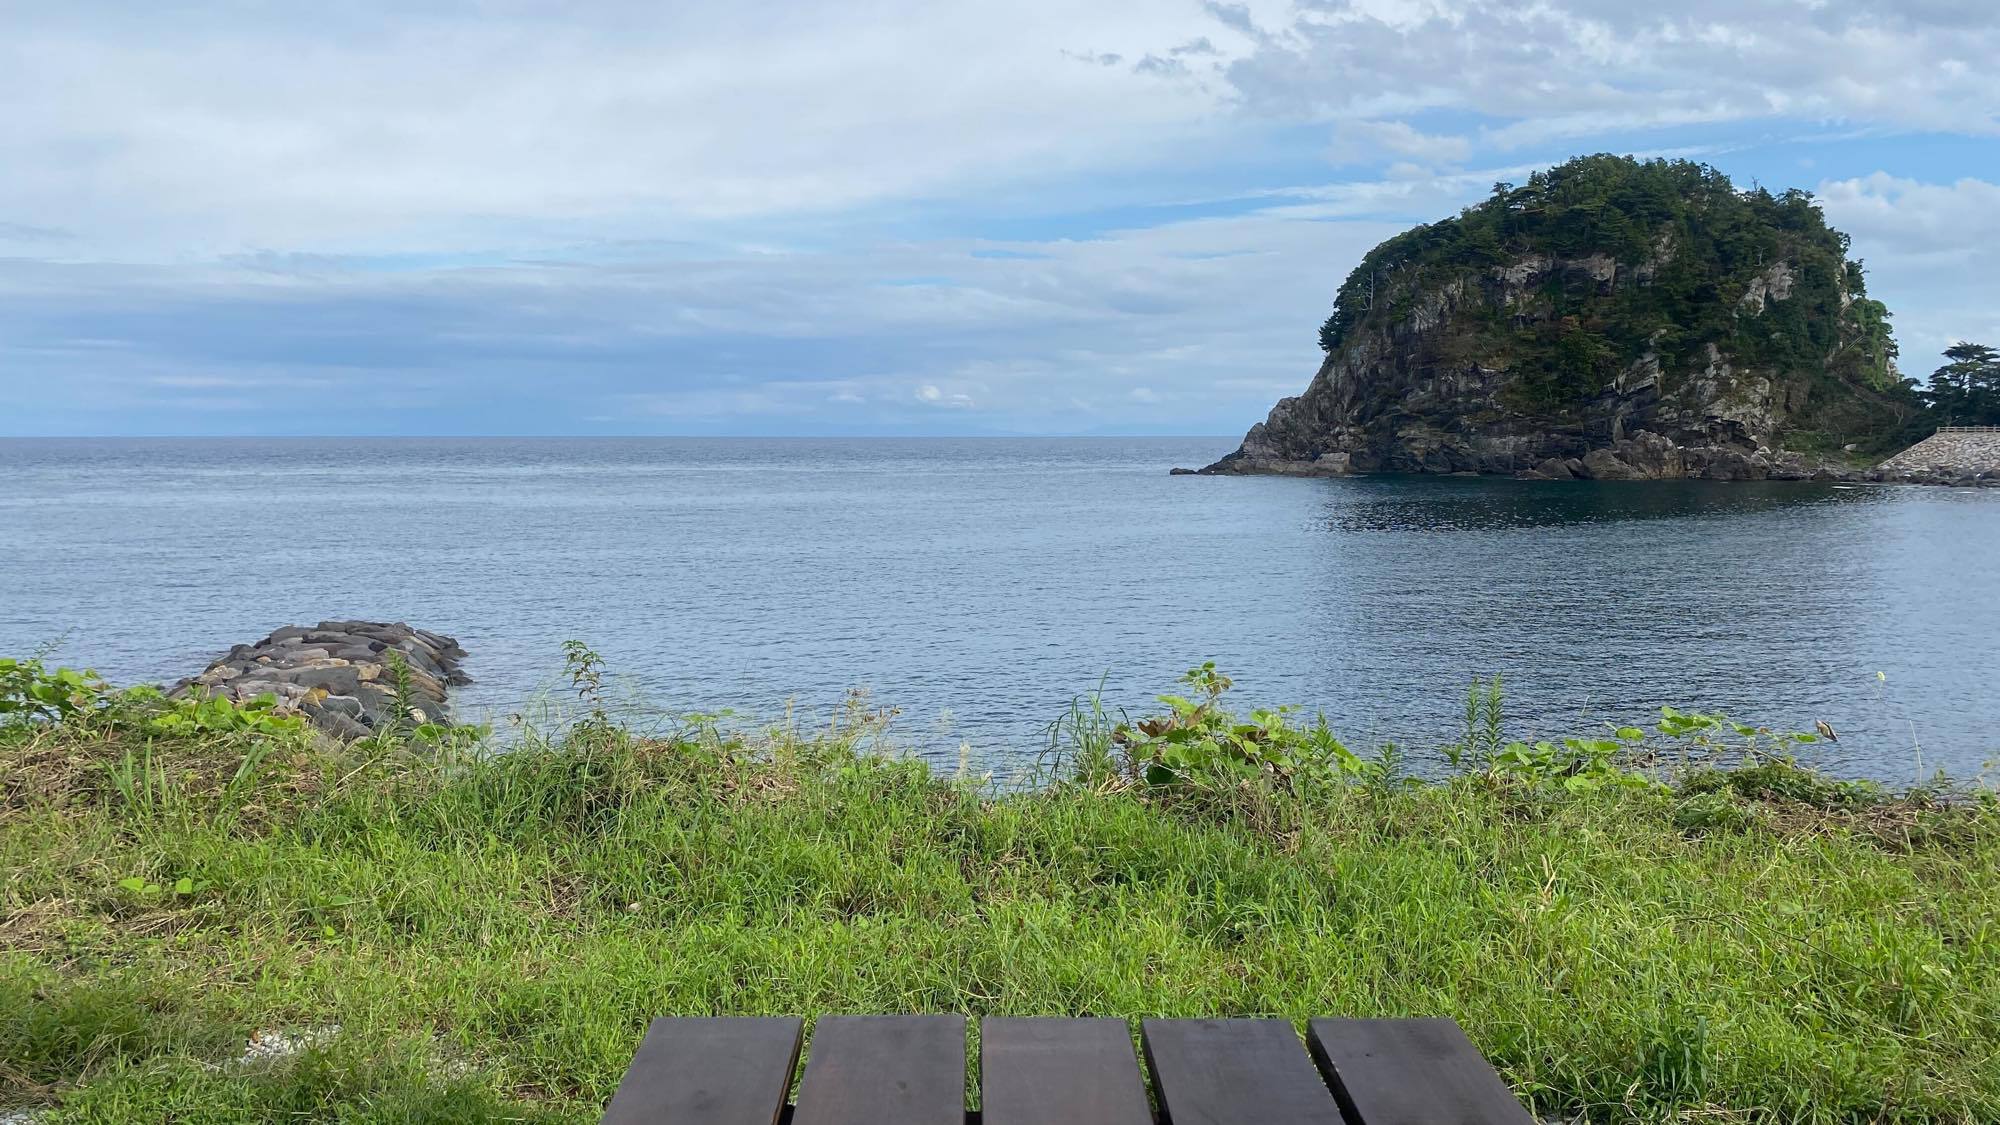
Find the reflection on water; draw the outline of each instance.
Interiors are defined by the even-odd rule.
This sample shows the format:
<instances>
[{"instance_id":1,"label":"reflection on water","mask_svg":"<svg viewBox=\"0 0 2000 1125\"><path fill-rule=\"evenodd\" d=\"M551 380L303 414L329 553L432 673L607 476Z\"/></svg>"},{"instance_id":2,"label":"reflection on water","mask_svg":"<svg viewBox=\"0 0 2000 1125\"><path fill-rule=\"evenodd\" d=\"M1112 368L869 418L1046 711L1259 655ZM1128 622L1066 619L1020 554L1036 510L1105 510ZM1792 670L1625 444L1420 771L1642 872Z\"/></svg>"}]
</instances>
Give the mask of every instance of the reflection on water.
<instances>
[{"instance_id":1,"label":"reflection on water","mask_svg":"<svg viewBox=\"0 0 2000 1125\"><path fill-rule=\"evenodd\" d=\"M1326 525L1330 530L1446 533L1659 519L1717 518L1808 506L1879 502L1887 490L1881 487L1781 482L1730 483L1695 481L1635 482L1526 482L1492 478L1381 476L1341 481L1342 490L1325 499Z\"/></svg>"},{"instance_id":2,"label":"reflection on water","mask_svg":"<svg viewBox=\"0 0 2000 1125\"><path fill-rule=\"evenodd\" d=\"M1138 710L1188 666L1210 658L1234 676L1247 702L1296 702L1324 711L1351 742L1430 746L1455 734L1466 683L1500 673L1516 733L1565 734L1645 718L1663 704L1727 709L1747 719L1802 729L1823 718L1843 731L1829 765L1906 782L1921 763L1971 774L2000 747L2000 490L1378 477L1326 480L1166 476L1168 466L1213 460L1228 439L0 442L0 653L66 637L58 654L124 680L173 678L278 624L332 617L399 617L461 637L479 682L459 697L462 714L504 713L552 683L562 639L582 637L607 656L626 688L666 708L776 712L787 698L822 714L857 684L901 710L904 739L952 761L961 741L1004 767L1039 748L1042 728L1075 694L1101 683L1112 704Z\"/></svg>"},{"instance_id":3,"label":"reflection on water","mask_svg":"<svg viewBox=\"0 0 2000 1125\"><path fill-rule=\"evenodd\" d=\"M1834 763L1907 781L1916 764L1908 723L1942 746L1946 729L1960 734L1954 768L1973 771L1995 742L1987 734L2000 709L1983 673L1973 669L1997 653L1993 601L1964 604L1962 592L2000 589L1992 555L1966 551L1967 542L1995 544L2000 505L1897 489L1839 490L1822 486L1382 480L1339 482L1320 497L1320 578L1306 632L1342 641L1315 654L1320 682L1367 684L1374 727L1385 737L1409 728L1443 732L1435 718L1439 688L1489 668L1508 677L1510 699L1557 728L1573 731L1645 717L1663 705L1725 708L1748 719L1806 729L1823 717L1851 734L1845 745L1827 748Z\"/></svg>"}]
</instances>

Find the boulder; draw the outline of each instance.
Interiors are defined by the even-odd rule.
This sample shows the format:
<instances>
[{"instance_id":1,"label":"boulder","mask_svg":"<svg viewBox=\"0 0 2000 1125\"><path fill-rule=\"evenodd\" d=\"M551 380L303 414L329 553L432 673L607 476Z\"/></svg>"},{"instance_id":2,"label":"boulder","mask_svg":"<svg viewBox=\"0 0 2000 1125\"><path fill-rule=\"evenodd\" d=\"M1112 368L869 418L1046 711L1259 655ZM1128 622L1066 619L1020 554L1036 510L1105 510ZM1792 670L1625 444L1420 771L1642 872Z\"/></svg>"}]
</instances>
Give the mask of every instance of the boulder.
<instances>
[{"instance_id":1,"label":"boulder","mask_svg":"<svg viewBox=\"0 0 2000 1125\"><path fill-rule=\"evenodd\" d=\"M1664 436L1650 431L1641 430L1616 444L1615 452L1620 460L1644 477L1655 479L1680 477L1685 475L1684 463L1681 448Z\"/></svg>"},{"instance_id":2,"label":"boulder","mask_svg":"<svg viewBox=\"0 0 2000 1125\"><path fill-rule=\"evenodd\" d=\"M360 683L358 674L352 666L340 666L318 665L299 670L291 681L309 690L322 689L333 695L353 695L358 689Z\"/></svg>"},{"instance_id":3,"label":"boulder","mask_svg":"<svg viewBox=\"0 0 2000 1125\"><path fill-rule=\"evenodd\" d=\"M320 701L319 706L321 710L343 714L358 720L364 713L360 699L350 695L330 695Z\"/></svg>"},{"instance_id":4,"label":"boulder","mask_svg":"<svg viewBox=\"0 0 2000 1125\"><path fill-rule=\"evenodd\" d=\"M1582 460L1584 475L1593 480L1630 480L1643 479L1645 474L1622 460L1608 449L1595 449L1588 452Z\"/></svg>"},{"instance_id":5,"label":"boulder","mask_svg":"<svg viewBox=\"0 0 2000 1125\"><path fill-rule=\"evenodd\" d=\"M1702 475L1705 479L1721 481L1750 481L1766 479L1766 466L1753 455L1734 449L1717 449L1711 451Z\"/></svg>"},{"instance_id":6,"label":"boulder","mask_svg":"<svg viewBox=\"0 0 2000 1125\"><path fill-rule=\"evenodd\" d=\"M366 737L372 732L355 718L341 712L321 709L308 712L308 718L314 727L339 740L349 742Z\"/></svg>"}]
</instances>

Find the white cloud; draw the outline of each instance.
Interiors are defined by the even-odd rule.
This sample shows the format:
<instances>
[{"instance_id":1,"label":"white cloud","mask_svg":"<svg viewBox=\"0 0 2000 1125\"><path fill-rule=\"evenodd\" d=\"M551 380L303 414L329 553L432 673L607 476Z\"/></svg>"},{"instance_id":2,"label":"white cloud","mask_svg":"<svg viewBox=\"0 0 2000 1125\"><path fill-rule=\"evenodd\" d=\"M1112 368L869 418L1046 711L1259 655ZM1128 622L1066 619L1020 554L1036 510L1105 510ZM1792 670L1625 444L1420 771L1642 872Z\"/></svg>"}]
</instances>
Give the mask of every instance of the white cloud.
<instances>
[{"instance_id":1,"label":"white cloud","mask_svg":"<svg viewBox=\"0 0 2000 1125\"><path fill-rule=\"evenodd\" d=\"M1329 157L1337 164L1377 164L1387 154L1404 157L1416 164L1432 167L1462 164L1471 154L1471 141L1464 136L1427 134L1402 121L1376 121L1358 120L1339 123Z\"/></svg>"},{"instance_id":2,"label":"white cloud","mask_svg":"<svg viewBox=\"0 0 2000 1125\"><path fill-rule=\"evenodd\" d=\"M1866 261L1870 294L1885 301L1892 310L1905 373L1922 379L1938 364L1941 350L1961 338L2000 343L2000 272L1994 271L1992 247L2000 243L2000 184L1967 177L1948 184L1925 183L1879 171L1868 176L1820 183L1817 192L1830 222L1853 237L1855 254Z\"/></svg>"},{"instance_id":3,"label":"white cloud","mask_svg":"<svg viewBox=\"0 0 2000 1125\"><path fill-rule=\"evenodd\" d=\"M186 374L162 374L149 377L144 381L158 387L181 390L255 389L263 382L252 376L229 376L190 373ZM319 380L305 380L305 385L316 385Z\"/></svg>"},{"instance_id":4,"label":"white cloud","mask_svg":"<svg viewBox=\"0 0 2000 1125\"><path fill-rule=\"evenodd\" d=\"M771 238L771 221L1145 167L1232 142L1219 112L1334 123L1334 159L1397 158L1416 168L1459 167L1477 152L1641 127L1758 119L1843 120L1986 134L2000 130L2000 98L1987 74L2000 49L2000 7L1936 0L1916 7L1833 0L1804 5L1708 0L1543 0L1214 4L1167 0L1095 5L1027 0L1006 10L885 0L835 7L800 1L755 7L617 4L547 14L533 6L342 5L309 19L234 4L152 11L99 3L16 6L0 50L0 240L71 259L172 260L242 251L420 254L544 250L596 239L671 238L734 222L755 242ZM1500 120L1482 133L1428 131L1410 115L1445 110Z\"/></svg>"},{"instance_id":5,"label":"white cloud","mask_svg":"<svg viewBox=\"0 0 2000 1125\"><path fill-rule=\"evenodd\" d=\"M134 8L82 1L14 7L0 58L0 394L21 405L2 427L99 432L124 425L200 427L213 409L255 428L713 428L834 425L1070 431L1144 419L1177 430L1237 430L1306 381L1319 358L1311 338L1335 287L1364 250L1410 223L1444 216L1545 159L1548 144L1587 146L1636 128L1767 121L1784 130L1995 132L2000 9L1973 2L1513 0L1148 0L1096 5L1034 0L997 10L885 0L845 5L385 5ZM2000 213L1989 168L1923 170L1926 183L1901 168L1819 189L1894 311L1911 369L1956 335L2000 339L2000 291L1978 263ZM1346 182L1313 184L1312 160L1351 164ZM64 396L29 395L55 379Z\"/></svg>"},{"instance_id":6,"label":"white cloud","mask_svg":"<svg viewBox=\"0 0 2000 1125\"><path fill-rule=\"evenodd\" d=\"M1880 245L1899 258L1939 256L1959 260L1978 258L1990 264L1994 246L2000 243L2000 185L1969 177L1950 184L1929 184L1879 171L1868 176L1820 183L1816 192L1834 224L1860 239Z\"/></svg>"},{"instance_id":7,"label":"white cloud","mask_svg":"<svg viewBox=\"0 0 2000 1125\"><path fill-rule=\"evenodd\" d=\"M934 384L924 384L917 389L916 396L921 402L929 406L956 409L969 409L977 404L972 396L962 391L944 391Z\"/></svg>"},{"instance_id":8,"label":"white cloud","mask_svg":"<svg viewBox=\"0 0 2000 1125\"><path fill-rule=\"evenodd\" d=\"M1070 432L1125 423L1132 405L1157 395L1148 417L1182 432L1235 429L1305 383L1319 358L1311 333L1350 262L1400 223L1287 217L1281 209L1163 224L1082 240L897 242L779 256L638 259L599 264L569 262L386 272L324 264L307 274L275 274L248 263L145 268L0 262L0 395L26 395L27 380L67 382L77 390L60 404L68 423L37 407L35 426L103 431L103 422L77 421L77 409L116 413L142 387L186 395L220 375L252 383L277 425L406 425L427 432L482 425L484 409L527 429L740 429L789 419L801 429L826 424ZM394 393L411 418L400 420L375 408ZM294 378L338 381L337 395ZM909 276L932 279L921 285L884 283ZM182 412L178 424L200 427L200 417ZM1002 246L1008 257L974 257Z\"/></svg>"},{"instance_id":9,"label":"white cloud","mask_svg":"<svg viewBox=\"0 0 2000 1125\"><path fill-rule=\"evenodd\" d=\"M2000 100L1990 79L1990 61L2000 50L2000 7L1984 2L1883 5L1872 0L1817 0L1809 4L1700 0L1547 0L1529 5L1510 0L1390 3L1303 0L1246 28L1243 12L1222 13L1258 41L1249 55L1212 64L1247 112L1292 119L1366 121L1446 109L1512 120L1483 139L1504 146L1656 126L1783 118L1808 121L1835 119L1985 135L2000 134Z\"/></svg>"},{"instance_id":10,"label":"white cloud","mask_svg":"<svg viewBox=\"0 0 2000 1125\"><path fill-rule=\"evenodd\" d=\"M394 252L490 247L498 242L546 244L640 229L655 237L697 221L827 212L1128 163L1207 115L1214 98L1074 56L1094 43L1165 51L1209 27L1199 10L1181 0L1140 0L1092 9L1055 0L1022 0L1004 14L907 0L850 4L614 5L569 9L357 3L287 19L282 8L136 9L95 4L13 6L0 47L1 232L72 230L81 244L64 253L175 256L261 248Z\"/></svg>"}]
</instances>

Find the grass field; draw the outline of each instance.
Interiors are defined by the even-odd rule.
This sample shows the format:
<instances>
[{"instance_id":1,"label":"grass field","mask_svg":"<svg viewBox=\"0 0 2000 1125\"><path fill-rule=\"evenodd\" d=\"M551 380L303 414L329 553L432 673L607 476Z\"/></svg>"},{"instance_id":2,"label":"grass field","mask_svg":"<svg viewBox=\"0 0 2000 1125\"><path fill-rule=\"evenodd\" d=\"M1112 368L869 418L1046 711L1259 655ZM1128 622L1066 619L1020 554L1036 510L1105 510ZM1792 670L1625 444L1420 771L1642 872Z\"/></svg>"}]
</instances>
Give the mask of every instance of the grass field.
<instances>
[{"instance_id":1,"label":"grass field","mask_svg":"<svg viewBox=\"0 0 2000 1125\"><path fill-rule=\"evenodd\" d=\"M1155 775L1160 746L1082 718L1066 734L1075 754L1038 787L1004 794L862 748L877 729L861 714L821 731L633 737L599 715L499 754L462 737L333 747L290 730L145 726L95 706L0 727L0 1111L31 1110L34 1122L595 1121L652 1015L941 1011L987 1014L1452 1015L1539 1113L1594 1121L1997 1121L2000 1110L2000 817L1991 801L1878 795L1759 757L1737 769L1681 771L1671 785L1564 763L1502 769L1510 750L1489 745L1451 777L1417 782L1373 763L1330 771L1268 761Z\"/></svg>"}]
</instances>

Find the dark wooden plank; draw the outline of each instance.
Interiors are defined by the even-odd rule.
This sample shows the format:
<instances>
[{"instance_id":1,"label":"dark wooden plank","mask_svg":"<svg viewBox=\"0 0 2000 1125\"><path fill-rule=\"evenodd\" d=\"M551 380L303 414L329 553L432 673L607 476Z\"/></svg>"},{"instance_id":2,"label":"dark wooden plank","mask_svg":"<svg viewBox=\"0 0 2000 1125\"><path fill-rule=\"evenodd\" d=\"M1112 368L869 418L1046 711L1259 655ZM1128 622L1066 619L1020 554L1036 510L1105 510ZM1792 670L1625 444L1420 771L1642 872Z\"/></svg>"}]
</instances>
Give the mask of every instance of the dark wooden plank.
<instances>
[{"instance_id":1,"label":"dark wooden plank","mask_svg":"<svg viewBox=\"0 0 2000 1125\"><path fill-rule=\"evenodd\" d=\"M1341 1112L1288 1021L1275 1019L1146 1020L1142 1024L1142 1040L1165 1122L1184 1125L1341 1125Z\"/></svg>"},{"instance_id":2,"label":"dark wooden plank","mask_svg":"<svg viewBox=\"0 0 2000 1125\"><path fill-rule=\"evenodd\" d=\"M1115 1018L995 1018L984 1019L980 1026L982 1125L1152 1125L1152 1117L1126 1022Z\"/></svg>"},{"instance_id":3,"label":"dark wooden plank","mask_svg":"<svg viewBox=\"0 0 2000 1125\"><path fill-rule=\"evenodd\" d=\"M1353 1125L1532 1125L1532 1118L1456 1023L1449 1018L1413 1019L1317 1019L1309 1022L1310 1048Z\"/></svg>"},{"instance_id":4,"label":"dark wooden plank","mask_svg":"<svg viewBox=\"0 0 2000 1125\"><path fill-rule=\"evenodd\" d=\"M791 1017L743 1018L669 1017L653 1020L602 1120L607 1125L773 1125L784 1108L800 1046L804 1021Z\"/></svg>"},{"instance_id":5,"label":"dark wooden plank","mask_svg":"<svg viewBox=\"0 0 2000 1125\"><path fill-rule=\"evenodd\" d=\"M791 1125L965 1125L965 1017L956 1015L928 1016L827 1016L817 1020L809 1046L807 1063Z\"/></svg>"}]
</instances>

